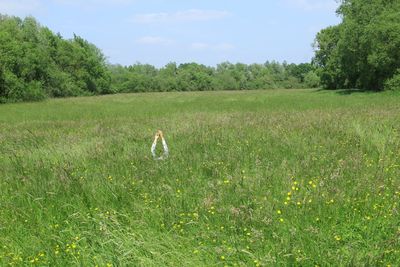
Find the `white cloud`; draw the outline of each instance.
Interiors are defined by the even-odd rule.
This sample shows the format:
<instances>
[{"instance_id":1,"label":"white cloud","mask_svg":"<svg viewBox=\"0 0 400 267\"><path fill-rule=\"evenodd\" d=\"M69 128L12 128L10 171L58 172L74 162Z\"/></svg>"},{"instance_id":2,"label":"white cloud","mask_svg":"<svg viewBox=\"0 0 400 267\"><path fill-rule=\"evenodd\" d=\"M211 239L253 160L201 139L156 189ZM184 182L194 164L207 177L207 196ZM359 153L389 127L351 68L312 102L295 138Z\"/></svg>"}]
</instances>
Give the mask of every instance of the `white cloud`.
<instances>
[{"instance_id":1,"label":"white cloud","mask_svg":"<svg viewBox=\"0 0 400 267\"><path fill-rule=\"evenodd\" d=\"M102 6L107 6L116 7L122 5L126 5L131 4L137 1L138 0L84 0L86 1L78 0L50 0L53 2L60 5L67 5L88 9L88 8L92 9L97 7L101 5Z\"/></svg>"},{"instance_id":2,"label":"white cloud","mask_svg":"<svg viewBox=\"0 0 400 267\"><path fill-rule=\"evenodd\" d=\"M146 45L170 45L174 43L174 41L172 40L157 36L145 36L136 40L136 43Z\"/></svg>"},{"instance_id":3,"label":"white cloud","mask_svg":"<svg viewBox=\"0 0 400 267\"><path fill-rule=\"evenodd\" d=\"M233 47L235 46L229 43L220 43L222 44L217 44L215 47L216 50L223 51L229 51L234 50L235 47Z\"/></svg>"},{"instance_id":4,"label":"white cloud","mask_svg":"<svg viewBox=\"0 0 400 267\"><path fill-rule=\"evenodd\" d=\"M333 0L285 0L285 3L289 6L294 8L298 8L302 9L306 11L327 10L335 10L338 6L339 5L337 1Z\"/></svg>"},{"instance_id":5,"label":"white cloud","mask_svg":"<svg viewBox=\"0 0 400 267\"><path fill-rule=\"evenodd\" d=\"M127 4L135 2L135 0L84 0L86 1L78 0L52 0L53 2L63 4Z\"/></svg>"},{"instance_id":6,"label":"white cloud","mask_svg":"<svg viewBox=\"0 0 400 267\"><path fill-rule=\"evenodd\" d=\"M203 43L192 43L191 46L192 49L198 50L202 50L209 49L211 46L209 44Z\"/></svg>"},{"instance_id":7,"label":"white cloud","mask_svg":"<svg viewBox=\"0 0 400 267\"><path fill-rule=\"evenodd\" d=\"M4 14L15 15L26 15L38 10L41 8L40 2L37 0L0 0L0 13Z\"/></svg>"},{"instance_id":8,"label":"white cloud","mask_svg":"<svg viewBox=\"0 0 400 267\"><path fill-rule=\"evenodd\" d=\"M195 42L190 45L191 49L200 51L209 50L225 52L234 50L235 48L233 44L227 43L211 44L199 42Z\"/></svg>"},{"instance_id":9,"label":"white cloud","mask_svg":"<svg viewBox=\"0 0 400 267\"><path fill-rule=\"evenodd\" d=\"M163 12L159 13L137 14L133 19L134 22L141 23L157 23L174 22L197 21L207 21L221 19L226 17L230 15L230 13L226 11L208 10L191 9L184 11L180 11L173 13L167 13Z\"/></svg>"}]
</instances>

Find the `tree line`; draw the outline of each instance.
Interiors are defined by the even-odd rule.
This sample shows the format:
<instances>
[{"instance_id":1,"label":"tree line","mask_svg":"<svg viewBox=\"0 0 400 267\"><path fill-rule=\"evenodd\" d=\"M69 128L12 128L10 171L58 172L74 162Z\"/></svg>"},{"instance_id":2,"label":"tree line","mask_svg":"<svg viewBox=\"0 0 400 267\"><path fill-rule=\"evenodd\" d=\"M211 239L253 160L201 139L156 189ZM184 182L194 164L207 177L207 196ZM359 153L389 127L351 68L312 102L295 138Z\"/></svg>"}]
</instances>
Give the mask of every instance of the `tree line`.
<instances>
[{"instance_id":1,"label":"tree line","mask_svg":"<svg viewBox=\"0 0 400 267\"><path fill-rule=\"evenodd\" d=\"M342 22L338 25L325 28L317 34L315 41L315 56L313 61L318 68L318 74L324 87L331 89L343 89L354 88L377 91L399 89L400 85L400 0L341 0L341 4L336 13L342 18Z\"/></svg>"},{"instance_id":2,"label":"tree line","mask_svg":"<svg viewBox=\"0 0 400 267\"><path fill-rule=\"evenodd\" d=\"M0 14L0 103L39 100L49 97L60 97L105 94L125 92L219 90L265 89L282 88L312 88L322 86L329 89L340 89L355 88L367 90L392 90L400 88L400 0L342 0L337 12L342 19L341 24L323 29L317 35L314 43L315 55L311 63L291 64L272 61L261 64L248 64L224 62L213 67L195 63L176 64L171 62L160 69L148 64L137 63L129 66L109 65L101 50L81 37L74 35L72 39L66 39L41 25L32 17L20 18Z\"/></svg>"},{"instance_id":3,"label":"tree line","mask_svg":"<svg viewBox=\"0 0 400 267\"><path fill-rule=\"evenodd\" d=\"M0 103L11 102L41 100L50 97L60 97L105 94L124 92L175 91L214 90L265 89L272 88L294 88L317 87L320 82L312 63L292 64L273 62L247 65L239 63L235 64L224 62L215 67L211 67L195 63L180 64L170 63L161 68L157 68L151 65L137 63L130 66L110 65L107 61L101 50L81 37L75 35L72 39L65 39L59 34L54 33L46 27L41 26L33 17L20 18L12 16L0 15Z\"/></svg>"},{"instance_id":4,"label":"tree line","mask_svg":"<svg viewBox=\"0 0 400 267\"><path fill-rule=\"evenodd\" d=\"M40 25L33 17L22 18L0 15L0 102L8 102L40 100L49 97L59 97L109 93L111 80L104 56L97 47L76 35L70 40L64 40L60 34L55 34L47 28Z\"/></svg>"},{"instance_id":5,"label":"tree line","mask_svg":"<svg viewBox=\"0 0 400 267\"><path fill-rule=\"evenodd\" d=\"M220 90L247 90L251 89L302 88L319 87L319 78L316 73L314 68L310 63L294 64L280 63L272 61L261 64L248 64L224 62L214 67L207 66L195 63L188 63L182 64L170 63L159 69L151 65L138 63L130 66L110 65L109 68L111 73L113 90L116 92L137 92L160 91L197 91Z\"/></svg>"}]
</instances>

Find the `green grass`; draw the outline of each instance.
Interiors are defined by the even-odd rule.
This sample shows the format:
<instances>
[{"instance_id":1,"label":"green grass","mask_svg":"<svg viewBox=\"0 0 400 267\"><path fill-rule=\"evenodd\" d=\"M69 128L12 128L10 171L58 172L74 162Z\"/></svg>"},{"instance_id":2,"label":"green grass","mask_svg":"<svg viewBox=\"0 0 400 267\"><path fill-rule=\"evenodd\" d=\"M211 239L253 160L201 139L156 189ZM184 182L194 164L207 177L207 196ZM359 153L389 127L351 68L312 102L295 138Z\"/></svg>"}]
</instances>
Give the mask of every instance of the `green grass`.
<instances>
[{"instance_id":1,"label":"green grass","mask_svg":"<svg viewBox=\"0 0 400 267\"><path fill-rule=\"evenodd\" d=\"M357 266L400 266L400 95L391 93L357 93L346 95L325 91L303 90L260 91L134 94L50 100L42 103L8 104L0 107L0 265L83 266ZM154 161L151 157L150 148L156 129L163 129L170 149L170 157L164 161Z\"/></svg>"}]
</instances>

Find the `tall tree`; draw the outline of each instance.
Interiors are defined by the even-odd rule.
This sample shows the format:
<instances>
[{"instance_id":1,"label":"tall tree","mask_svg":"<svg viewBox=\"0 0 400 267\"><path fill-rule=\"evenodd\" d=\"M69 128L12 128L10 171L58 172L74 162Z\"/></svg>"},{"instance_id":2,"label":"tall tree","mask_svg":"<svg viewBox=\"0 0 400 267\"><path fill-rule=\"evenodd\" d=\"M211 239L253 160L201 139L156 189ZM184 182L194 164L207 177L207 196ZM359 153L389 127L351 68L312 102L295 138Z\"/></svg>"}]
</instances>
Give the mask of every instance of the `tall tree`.
<instances>
[{"instance_id":1,"label":"tall tree","mask_svg":"<svg viewBox=\"0 0 400 267\"><path fill-rule=\"evenodd\" d=\"M367 90L383 90L385 81L391 78L400 67L400 1L396 0L372 0L368 1L360 0L342 0L337 12L343 19L340 25L327 28L318 33L316 38L315 45L316 52L314 61L320 68L321 83L328 88L359 88Z\"/></svg>"},{"instance_id":2,"label":"tall tree","mask_svg":"<svg viewBox=\"0 0 400 267\"><path fill-rule=\"evenodd\" d=\"M64 40L59 34L55 35L47 28L42 26L32 17L21 18L0 15L0 94L1 102L39 100L49 96L54 97L87 94L95 94L108 93L110 86L110 78L105 58L99 49L82 38L77 36L70 40Z\"/></svg>"}]
</instances>

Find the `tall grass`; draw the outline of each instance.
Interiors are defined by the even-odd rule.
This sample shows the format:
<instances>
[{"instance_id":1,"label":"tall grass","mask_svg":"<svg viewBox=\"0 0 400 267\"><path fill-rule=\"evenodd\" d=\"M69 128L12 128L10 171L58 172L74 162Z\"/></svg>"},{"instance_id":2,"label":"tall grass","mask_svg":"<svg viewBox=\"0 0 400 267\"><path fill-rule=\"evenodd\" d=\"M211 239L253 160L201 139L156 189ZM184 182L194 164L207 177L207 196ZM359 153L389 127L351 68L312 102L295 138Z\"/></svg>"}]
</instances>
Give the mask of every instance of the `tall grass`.
<instances>
[{"instance_id":1,"label":"tall grass","mask_svg":"<svg viewBox=\"0 0 400 267\"><path fill-rule=\"evenodd\" d=\"M377 266L400 266L400 222L399 211L400 187L400 96L388 93L343 95L333 92L302 90L277 90L273 91L174 93L139 94L50 100L42 103L0 105L0 265L81 266L328 266L334 265ZM170 149L170 157L164 161L153 161L150 151L153 136L157 129L163 129Z\"/></svg>"}]
</instances>

